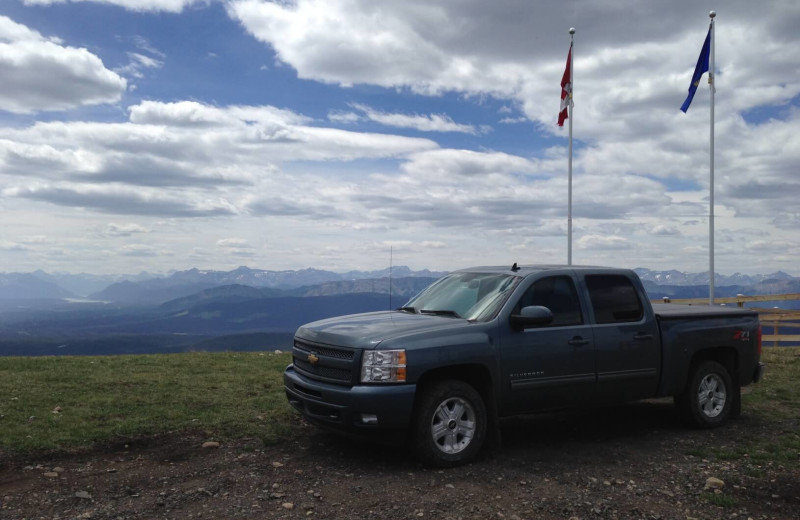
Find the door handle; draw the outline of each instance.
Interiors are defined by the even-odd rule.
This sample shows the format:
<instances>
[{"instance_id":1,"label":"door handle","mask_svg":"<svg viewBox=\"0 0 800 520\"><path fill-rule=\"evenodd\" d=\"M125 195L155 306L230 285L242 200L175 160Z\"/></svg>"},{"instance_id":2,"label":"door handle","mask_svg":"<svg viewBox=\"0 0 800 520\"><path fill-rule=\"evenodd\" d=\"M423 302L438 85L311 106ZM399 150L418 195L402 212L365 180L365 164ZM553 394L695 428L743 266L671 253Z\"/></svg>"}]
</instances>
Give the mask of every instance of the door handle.
<instances>
[{"instance_id":1,"label":"door handle","mask_svg":"<svg viewBox=\"0 0 800 520\"><path fill-rule=\"evenodd\" d=\"M577 336L568 341L568 344L574 346L579 347L590 343L590 341L579 336Z\"/></svg>"},{"instance_id":2,"label":"door handle","mask_svg":"<svg viewBox=\"0 0 800 520\"><path fill-rule=\"evenodd\" d=\"M644 341L653 339L653 335L652 334L644 333L638 333L632 338L635 340L640 341Z\"/></svg>"}]
</instances>

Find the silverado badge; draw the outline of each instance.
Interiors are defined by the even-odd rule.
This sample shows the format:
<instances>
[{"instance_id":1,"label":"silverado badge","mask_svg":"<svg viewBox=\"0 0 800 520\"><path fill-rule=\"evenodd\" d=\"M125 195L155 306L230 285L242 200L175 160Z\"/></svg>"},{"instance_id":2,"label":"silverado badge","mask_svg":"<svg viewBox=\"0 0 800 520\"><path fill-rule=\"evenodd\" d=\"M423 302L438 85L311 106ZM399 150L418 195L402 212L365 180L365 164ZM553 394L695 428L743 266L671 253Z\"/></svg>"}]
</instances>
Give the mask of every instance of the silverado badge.
<instances>
[{"instance_id":1,"label":"silverado badge","mask_svg":"<svg viewBox=\"0 0 800 520\"><path fill-rule=\"evenodd\" d=\"M307 358L308 362L312 364L312 365L316 365L318 363L319 359L319 357L312 353L310 354L309 354Z\"/></svg>"}]
</instances>

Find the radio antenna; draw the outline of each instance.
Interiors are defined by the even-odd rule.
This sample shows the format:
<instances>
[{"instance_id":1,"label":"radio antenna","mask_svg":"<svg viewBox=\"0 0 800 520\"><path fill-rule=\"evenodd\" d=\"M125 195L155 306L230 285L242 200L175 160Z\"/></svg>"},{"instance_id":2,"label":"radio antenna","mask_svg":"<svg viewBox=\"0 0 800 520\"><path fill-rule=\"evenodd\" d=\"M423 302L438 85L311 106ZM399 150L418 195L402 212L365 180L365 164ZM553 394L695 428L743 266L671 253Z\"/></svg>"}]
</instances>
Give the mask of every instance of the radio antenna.
<instances>
[{"instance_id":1,"label":"radio antenna","mask_svg":"<svg viewBox=\"0 0 800 520\"><path fill-rule=\"evenodd\" d=\"M389 277L389 311L393 311L392 302L392 280L393 258L393 246L390 245L390 254Z\"/></svg>"}]
</instances>

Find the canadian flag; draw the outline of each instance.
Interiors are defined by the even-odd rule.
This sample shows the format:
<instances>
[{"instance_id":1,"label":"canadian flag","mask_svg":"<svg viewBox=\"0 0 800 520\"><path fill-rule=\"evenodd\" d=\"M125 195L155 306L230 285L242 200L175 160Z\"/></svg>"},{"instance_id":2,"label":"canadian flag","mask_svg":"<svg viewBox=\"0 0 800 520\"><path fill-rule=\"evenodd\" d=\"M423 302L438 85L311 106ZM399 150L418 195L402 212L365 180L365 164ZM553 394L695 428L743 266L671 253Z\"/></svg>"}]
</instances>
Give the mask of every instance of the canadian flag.
<instances>
[{"instance_id":1,"label":"canadian flag","mask_svg":"<svg viewBox=\"0 0 800 520\"><path fill-rule=\"evenodd\" d=\"M571 62L571 45L567 58L566 67L561 82L561 98L560 111L558 121L558 126L563 127L565 121L568 117L568 108L572 102Z\"/></svg>"}]
</instances>

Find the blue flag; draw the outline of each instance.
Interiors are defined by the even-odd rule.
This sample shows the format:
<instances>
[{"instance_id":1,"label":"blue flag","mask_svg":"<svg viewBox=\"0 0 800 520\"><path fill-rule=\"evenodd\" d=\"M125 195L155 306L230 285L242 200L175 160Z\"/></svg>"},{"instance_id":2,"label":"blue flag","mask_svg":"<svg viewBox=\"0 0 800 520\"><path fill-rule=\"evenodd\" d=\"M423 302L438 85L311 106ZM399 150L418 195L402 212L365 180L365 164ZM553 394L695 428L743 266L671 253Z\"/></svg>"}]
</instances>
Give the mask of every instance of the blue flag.
<instances>
[{"instance_id":1,"label":"blue flag","mask_svg":"<svg viewBox=\"0 0 800 520\"><path fill-rule=\"evenodd\" d=\"M710 42L711 36L711 26L710 28L702 48L688 91L689 92L687 97L680 109L685 113L686 113L692 101L699 84L701 78L704 73L709 71Z\"/></svg>"}]
</instances>

